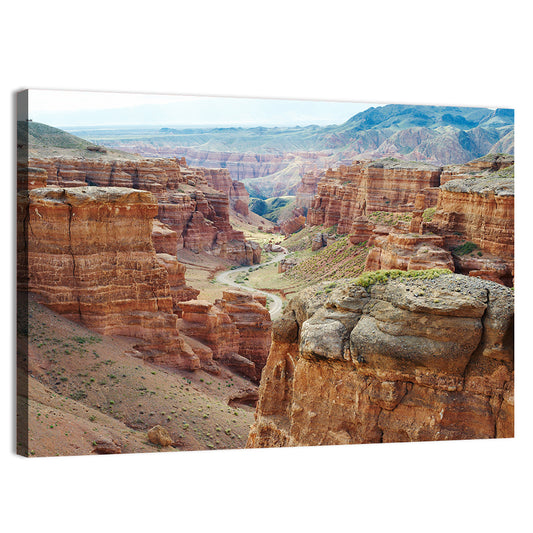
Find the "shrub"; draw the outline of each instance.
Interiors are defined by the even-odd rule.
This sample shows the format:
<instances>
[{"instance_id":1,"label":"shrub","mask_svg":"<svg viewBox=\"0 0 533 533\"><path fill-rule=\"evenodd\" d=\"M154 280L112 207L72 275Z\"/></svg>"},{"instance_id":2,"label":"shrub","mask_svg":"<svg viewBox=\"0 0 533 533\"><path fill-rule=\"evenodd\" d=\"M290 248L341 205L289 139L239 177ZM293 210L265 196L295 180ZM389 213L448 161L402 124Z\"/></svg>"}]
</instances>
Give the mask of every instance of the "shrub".
<instances>
[{"instance_id":1,"label":"shrub","mask_svg":"<svg viewBox=\"0 0 533 533\"><path fill-rule=\"evenodd\" d=\"M81 400L87 397L87 393L86 392L82 390L77 390L79 391L75 391L70 394L70 398L77 401Z\"/></svg>"},{"instance_id":2,"label":"shrub","mask_svg":"<svg viewBox=\"0 0 533 533\"><path fill-rule=\"evenodd\" d=\"M436 207L431 207L424 210L422 217L424 221L425 222L431 222L436 211Z\"/></svg>"},{"instance_id":3,"label":"shrub","mask_svg":"<svg viewBox=\"0 0 533 533\"><path fill-rule=\"evenodd\" d=\"M365 272L357 278L356 277L355 283L365 288L367 288L377 283L384 283L390 280L397 279L434 279L442 275L453 273L448 269L436 269L420 270L411 270L407 271L397 270L382 270Z\"/></svg>"},{"instance_id":4,"label":"shrub","mask_svg":"<svg viewBox=\"0 0 533 533\"><path fill-rule=\"evenodd\" d=\"M470 253L474 251L477 247L477 245L469 241L466 241L466 242L457 247L452 250L455 255L462 256Z\"/></svg>"}]
</instances>

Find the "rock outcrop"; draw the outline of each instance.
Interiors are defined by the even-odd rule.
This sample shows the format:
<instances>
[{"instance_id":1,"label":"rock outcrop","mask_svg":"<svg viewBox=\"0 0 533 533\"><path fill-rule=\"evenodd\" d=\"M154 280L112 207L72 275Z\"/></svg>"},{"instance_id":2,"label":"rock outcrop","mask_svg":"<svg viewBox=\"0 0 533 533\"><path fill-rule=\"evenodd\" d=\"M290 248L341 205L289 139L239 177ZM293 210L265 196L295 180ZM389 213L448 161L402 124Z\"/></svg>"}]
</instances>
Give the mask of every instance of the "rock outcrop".
<instances>
[{"instance_id":1,"label":"rock outcrop","mask_svg":"<svg viewBox=\"0 0 533 533\"><path fill-rule=\"evenodd\" d=\"M389 270L393 269L406 270L422 270L434 268L443 268L455 271L454 263L451 252L444 249L444 238L436 235L423 235L411 233L402 233L394 230L386 235L374 234L369 241L369 246L374 246L369 253L365 265L365 270Z\"/></svg>"},{"instance_id":2,"label":"rock outcrop","mask_svg":"<svg viewBox=\"0 0 533 533\"><path fill-rule=\"evenodd\" d=\"M308 212L307 221L310 226L323 225L327 227L338 225L338 233L345 234L350 232L353 222L357 217L378 211L399 212L408 212L413 209L416 195L424 189L438 187L441 168L426 164L401 161L389 158L370 162L366 161L356 161L350 166L342 165L336 170L329 169L317 187L317 193Z\"/></svg>"},{"instance_id":3,"label":"rock outcrop","mask_svg":"<svg viewBox=\"0 0 533 533\"><path fill-rule=\"evenodd\" d=\"M172 230L166 225L162 223L158 220L154 218L152 232L152 242L157 253L164 253L172 256L176 256L178 249L178 236L176 232Z\"/></svg>"},{"instance_id":4,"label":"rock outcrop","mask_svg":"<svg viewBox=\"0 0 533 533\"><path fill-rule=\"evenodd\" d=\"M280 223L280 231L286 236L288 236L299 231L305 227L306 219L302 214L295 210L296 214L292 217Z\"/></svg>"},{"instance_id":5,"label":"rock outcrop","mask_svg":"<svg viewBox=\"0 0 533 533\"><path fill-rule=\"evenodd\" d=\"M47 187L30 190L20 201L21 219L24 223L27 263L27 277L20 280L24 289L36 293L40 301L55 311L104 335L122 335L141 339L139 347L150 360L191 369L198 368L198 359L179 335L176 325L177 317L173 312L174 302L166 264L158 259L151 241L152 219L157 213L157 201L152 193L127 188L109 187L89 187L69 188ZM175 265L175 278L179 278L179 266Z\"/></svg>"},{"instance_id":6,"label":"rock outcrop","mask_svg":"<svg viewBox=\"0 0 533 533\"><path fill-rule=\"evenodd\" d=\"M446 237L452 247L459 238L473 243L481 249L484 259L478 258L473 262L481 264L481 268L470 268L466 262L459 264L461 271L465 273L487 269L483 264L493 263L487 267L500 279L507 284L511 284L514 273L514 175L509 168L490 177L473 177L449 181L442 186L432 222L426 225L427 229ZM502 270L495 265L503 263L508 265Z\"/></svg>"},{"instance_id":7,"label":"rock outcrop","mask_svg":"<svg viewBox=\"0 0 533 533\"><path fill-rule=\"evenodd\" d=\"M251 362L238 355L239 345L239 332L229 316L219 305L202 300L181 303L182 317L178 322L179 330L185 335L202 343L199 351L197 346L193 345L199 355L202 367L209 371L217 371L216 360L230 368L250 377L255 374L255 368Z\"/></svg>"},{"instance_id":8,"label":"rock outcrop","mask_svg":"<svg viewBox=\"0 0 533 533\"><path fill-rule=\"evenodd\" d=\"M337 171L328 170L318 185L318 192L308 213L308 224L313 225L337 226L337 233L350 233L351 245L367 241L371 248L366 264L365 270L394 269L408 270L434 268L444 268L512 286L514 274L514 169L512 156L496 154L486 156L463 165L456 165L440 168L409 164L387 159L370 163L357 161L350 166L341 166ZM375 213L382 215L382 211L389 213L408 211L412 214L410 222L398 220L393 228L372 221L365 215ZM459 250L463 244L473 243L477 251L464 258Z\"/></svg>"},{"instance_id":9,"label":"rock outcrop","mask_svg":"<svg viewBox=\"0 0 533 533\"><path fill-rule=\"evenodd\" d=\"M513 298L511 290L491 282L455 274L446 274L426 279L410 277L362 286L353 280L340 281L332 292L326 293L323 284L305 290L294 298L274 325L272 347L261 381L255 422L250 431L247 447L262 447L512 437L514 404L513 395Z\"/></svg>"},{"instance_id":10,"label":"rock outcrop","mask_svg":"<svg viewBox=\"0 0 533 533\"><path fill-rule=\"evenodd\" d=\"M325 171L314 170L306 173L304 175L301 179L301 183L296 191L296 206L307 209L311 207L314 197L317 193L318 184L325 175Z\"/></svg>"},{"instance_id":11,"label":"rock outcrop","mask_svg":"<svg viewBox=\"0 0 533 533\"><path fill-rule=\"evenodd\" d=\"M176 249L186 248L196 252L205 251L221 256L240 264L252 264L255 255L249 250L252 245L246 241L242 232L234 230L229 222L230 204L240 213L247 213L248 196L242 185L234 183L226 170L190 169L183 159L154 159L120 160L115 161L59 158L29 160L32 167L46 170L48 186L75 187L87 185L105 187L128 187L152 192L157 200L159 221L176 233Z\"/></svg>"},{"instance_id":12,"label":"rock outcrop","mask_svg":"<svg viewBox=\"0 0 533 533\"><path fill-rule=\"evenodd\" d=\"M186 266L179 262L175 256L164 253L158 253L157 258L160 264L167 270L169 287L173 303L173 311L179 316L181 312L180 303L195 299L196 299L200 292L199 290L187 285L185 280Z\"/></svg>"},{"instance_id":13,"label":"rock outcrop","mask_svg":"<svg viewBox=\"0 0 533 533\"><path fill-rule=\"evenodd\" d=\"M219 304L232 320L239 333L239 348L238 353L254 364L255 372L252 378L256 381L260 380L262 370L266 363L271 344L271 335L272 323L269 312L266 306L266 297L235 290L228 290L223 292L223 297Z\"/></svg>"},{"instance_id":14,"label":"rock outcrop","mask_svg":"<svg viewBox=\"0 0 533 533\"><path fill-rule=\"evenodd\" d=\"M205 370L211 370L216 361L246 376L255 381L259 380L269 352L271 341L271 329L272 323L266 305L266 297L235 290L223 291L223 298L215 301L215 303L199 300L179 303L183 316L178 322L180 333L199 341L208 347L208 351L199 355Z\"/></svg>"},{"instance_id":15,"label":"rock outcrop","mask_svg":"<svg viewBox=\"0 0 533 533\"><path fill-rule=\"evenodd\" d=\"M218 169L204 168L202 170L209 186L218 191L225 193L229 197L231 208L235 211L245 216L249 214L248 203L249 205L249 195L243 183L238 181L233 181L229 172L227 169Z\"/></svg>"}]
</instances>

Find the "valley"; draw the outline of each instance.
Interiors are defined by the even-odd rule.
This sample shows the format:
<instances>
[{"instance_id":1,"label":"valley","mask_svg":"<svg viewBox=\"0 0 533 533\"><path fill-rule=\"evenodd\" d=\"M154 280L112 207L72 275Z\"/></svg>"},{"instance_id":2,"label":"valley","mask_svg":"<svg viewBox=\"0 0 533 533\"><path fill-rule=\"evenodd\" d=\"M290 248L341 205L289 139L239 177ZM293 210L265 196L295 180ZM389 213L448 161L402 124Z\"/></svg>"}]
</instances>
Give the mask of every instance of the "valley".
<instances>
[{"instance_id":1,"label":"valley","mask_svg":"<svg viewBox=\"0 0 533 533\"><path fill-rule=\"evenodd\" d=\"M19 435L19 453L31 456L70 455L509 437L514 435L514 195L513 116L510 110L416 106L386 106L367 109L341 125L265 128L76 129L76 135L40 123L19 123L18 210L18 286L20 298L18 346L19 380L27 379L27 395L20 394L21 427L30 428L25 439Z\"/></svg>"}]
</instances>

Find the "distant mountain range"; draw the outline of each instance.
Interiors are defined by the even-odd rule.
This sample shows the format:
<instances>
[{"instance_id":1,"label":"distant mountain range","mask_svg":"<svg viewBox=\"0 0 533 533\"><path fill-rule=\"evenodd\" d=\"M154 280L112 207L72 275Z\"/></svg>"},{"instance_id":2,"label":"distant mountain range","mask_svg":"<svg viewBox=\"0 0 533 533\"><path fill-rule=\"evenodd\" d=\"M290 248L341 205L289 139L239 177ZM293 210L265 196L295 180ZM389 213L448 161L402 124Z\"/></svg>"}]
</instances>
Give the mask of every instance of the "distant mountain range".
<instances>
[{"instance_id":1,"label":"distant mountain range","mask_svg":"<svg viewBox=\"0 0 533 533\"><path fill-rule=\"evenodd\" d=\"M180 151L185 155L192 149L196 151L266 154L279 154L310 152L319 152L338 161L345 159L391 156L409 160L426 161L441 165L466 162L492 152L514 153L514 111L510 109L493 109L483 108L392 104L380 107L372 107L353 116L342 124L326 126L313 125L302 127L244 127L192 128L181 129L164 127L158 130L138 130L127 128L120 130L76 130L77 134L100 144L148 155L179 155ZM216 160L216 156L207 159L212 163Z\"/></svg>"},{"instance_id":2,"label":"distant mountain range","mask_svg":"<svg viewBox=\"0 0 533 533\"><path fill-rule=\"evenodd\" d=\"M510 109L498 109L411 105L388 105L380 107L373 107L355 115L341 125L293 127L159 128L125 127L121 129L75 129L76 137L56 128L29 121L28 142L32 155L62 155L113 158L133 158L135 153L144 156L173 157L185 156L191 166L229 169L233 179L243 181L251 195L264 199L286 195L293 195L303 174L310 170L332 167L358 159L374 159L390 157L414 161L423 161L439 165L464 163L491 153L503 153L514 154L514 111ZM92 152L90 146L106 146L108 154Z\"/></svg>"}]
</instances>

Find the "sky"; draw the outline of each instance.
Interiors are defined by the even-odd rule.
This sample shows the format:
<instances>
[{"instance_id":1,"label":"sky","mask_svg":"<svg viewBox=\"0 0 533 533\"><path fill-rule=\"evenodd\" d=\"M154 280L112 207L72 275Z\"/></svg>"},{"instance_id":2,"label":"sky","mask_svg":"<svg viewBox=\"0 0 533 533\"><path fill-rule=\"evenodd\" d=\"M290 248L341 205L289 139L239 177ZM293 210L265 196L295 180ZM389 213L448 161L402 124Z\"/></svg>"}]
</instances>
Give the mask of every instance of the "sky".
<instances>
[{"instance_id":1,"label":"sky","mask_svg":"<svg viewBox=\"0 0 533 533\"><path fill-rule=\"evenodd\" d=\"M109 126L189 126L193 125L254 126L290 126L316 124L322 125L339 124L347 120L352 116L376 104L362 103L246 98L164 95L83 91L29 90L29 118L35 121L62 128Z\"/></svg>"}]
</instances>

